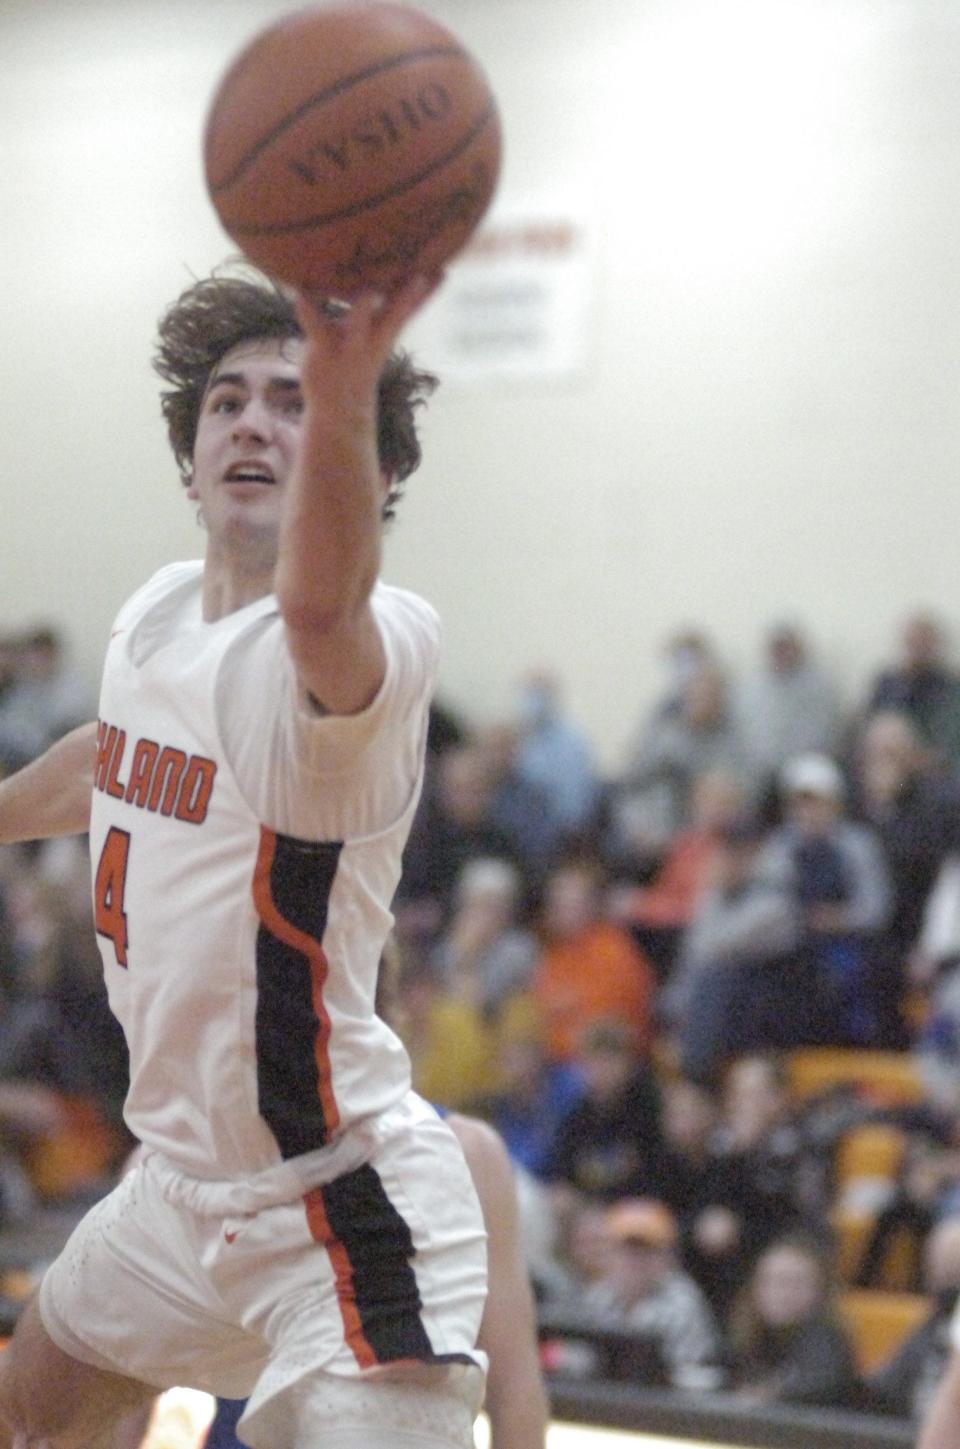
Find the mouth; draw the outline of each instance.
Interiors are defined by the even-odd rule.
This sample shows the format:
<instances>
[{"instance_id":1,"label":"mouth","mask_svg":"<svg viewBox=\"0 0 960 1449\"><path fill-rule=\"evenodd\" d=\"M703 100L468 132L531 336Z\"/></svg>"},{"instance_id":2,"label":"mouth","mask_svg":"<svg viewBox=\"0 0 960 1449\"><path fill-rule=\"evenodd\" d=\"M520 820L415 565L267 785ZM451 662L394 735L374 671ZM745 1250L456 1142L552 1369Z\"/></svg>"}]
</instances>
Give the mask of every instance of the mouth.
<instances>
[{"instance_id":1,"label":"mouth","mask_svg":"<svg viewBox=\"0 0 960 1449\"><path fill-rule=\"evenodd\" d=\"M276 480L273 470L265 463L261 461L241 461L231 466L223 476L223 482L230 483L251 485L274 485Z\"/></svg>"}]
</instances>

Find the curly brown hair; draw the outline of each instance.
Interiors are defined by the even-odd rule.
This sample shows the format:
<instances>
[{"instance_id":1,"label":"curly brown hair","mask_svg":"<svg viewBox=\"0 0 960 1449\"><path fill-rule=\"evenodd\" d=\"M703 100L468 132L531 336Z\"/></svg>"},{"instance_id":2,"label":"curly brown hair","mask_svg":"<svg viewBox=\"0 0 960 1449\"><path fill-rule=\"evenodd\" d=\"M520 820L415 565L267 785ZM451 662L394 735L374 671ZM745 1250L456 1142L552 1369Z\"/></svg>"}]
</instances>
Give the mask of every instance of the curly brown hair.
<instances>
[{"instance_id":1,"label":"curly brown hair","mask_svg":"<svg viewBox=\"0 0 960 1449\"><path fill-rule=\"evenodd\" d=\"M243 275L214 274L193 284L174 302L161 319L153 365L157 373L173 386L161 393L161 408L174 456L185 487L192 481L192 459L200 411L209 376L222 357L240 343L252 340L302 338L293 295L278 284L249 268ZM437 377L416 367L408 353L398 349L391 354L380 377L378 392L377 446L380 465L392 479L384 507L384 518L391 517L402 492L401 484L417 469L422 455L415 424L415 413L437 386Z\"/></svg>"}]
</instances>

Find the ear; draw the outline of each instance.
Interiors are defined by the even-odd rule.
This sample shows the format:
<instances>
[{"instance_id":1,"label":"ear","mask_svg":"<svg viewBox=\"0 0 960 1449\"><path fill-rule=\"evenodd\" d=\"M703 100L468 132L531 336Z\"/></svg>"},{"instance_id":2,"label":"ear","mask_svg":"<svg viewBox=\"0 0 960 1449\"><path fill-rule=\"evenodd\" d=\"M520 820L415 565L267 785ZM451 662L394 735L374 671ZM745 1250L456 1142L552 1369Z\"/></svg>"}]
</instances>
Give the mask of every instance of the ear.
<instances>
[{"instance_id":1,"label":"ear","mask_svg":"<svg viewBox=\"0 0 960 1449\"><path fill-rule=\"evenodd\" d=\"M189 481L186 481L186 496L190 499L195 501L199 499L199 492L191 474Z\"/></svg>"}]
</instances>

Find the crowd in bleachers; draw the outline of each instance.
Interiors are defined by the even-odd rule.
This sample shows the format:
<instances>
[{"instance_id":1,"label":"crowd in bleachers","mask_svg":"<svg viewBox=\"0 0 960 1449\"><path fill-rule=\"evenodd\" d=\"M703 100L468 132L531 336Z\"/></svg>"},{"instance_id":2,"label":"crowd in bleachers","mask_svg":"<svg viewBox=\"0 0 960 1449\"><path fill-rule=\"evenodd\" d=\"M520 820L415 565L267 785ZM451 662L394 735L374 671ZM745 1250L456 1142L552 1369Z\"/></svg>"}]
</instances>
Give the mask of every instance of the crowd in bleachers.
<instances>
[{"instance_id":1,"label":"crowd in bleachers","mask_svg":"<svg viewBox=\"0 0 960 1449\"><path fill-rule=\"evenodd\" d=\"M482 1115L498 1128L518 1169L527 1256L539 1303L547 1370L738 1393L745 1401L869 1406L906 1417L918 1416L946 1355L946 1323L960 1284L960 686L938 621L920 615L906 622L895 659L851 705L793 624L768 629L757 668L732 678L708 634L689 630L667 641L665 690L635 727L619 770L601 774L590 742L566 712L560 682L542 671L524 680L509 719L478 725L437 703L431 719L426 780L397 897L392 1011L410 1052L416 1088L435 1102ZM128 1148L120 1122L125 1052L102 995L83 841L0 850L0 1225L26 1217L37 1199L95 1193ZM48 629L0 645L0 769L16 769L93 710ZM857 1293L923 1295L917 1331L883 1365L866 1364L850 1318ZM808 1052L903 1063L912 1089L884 1095L856 1076L801 1091L793 1067ZM858 1167L851 1143L875 1154Z\"/></svg>"},{"instance_id":2,"label":"crowd in bleachers","mask_svg":"<svg viewBox=\"0 0 960 1449\"><path fill-rule=\"evenodd\" d=\"M415 823L397 906L401 1017L418 1088L433 1099L482 1114L498 1127L523 1175L530 1256L545 1325L566 1326L549 1349L558 1364L690 1387L723 1385L749 1397L916 1412L946 1344L942 1307L922 1338L930 1352L912 1390L864 1384L864 1360L838 1305L847 1291L926 1292L938 1304L960 1286L960 1179L953 1141L960 1103L960 682L935 619L918 615L905 625L897 657L851 705L792 625L769 629L758 668L731 679L707 635L688 630L667 643L668 686L635 730L620 771L601 779L588 742L565 711L557 682L542 673L525 681L511 719L478 728L436 711L426 792ZM854 1081L798 1099L789 1086L791 1054L808 1050L900 1054L916 1077L918 1101L878 1101ZM844 1145L861 1127L884 1128L898 1147L885 1175L854 1178L837 1171ZM926 1247L948 1222L935 1285L924 1276Z\"/></svg>"}]
</instances>

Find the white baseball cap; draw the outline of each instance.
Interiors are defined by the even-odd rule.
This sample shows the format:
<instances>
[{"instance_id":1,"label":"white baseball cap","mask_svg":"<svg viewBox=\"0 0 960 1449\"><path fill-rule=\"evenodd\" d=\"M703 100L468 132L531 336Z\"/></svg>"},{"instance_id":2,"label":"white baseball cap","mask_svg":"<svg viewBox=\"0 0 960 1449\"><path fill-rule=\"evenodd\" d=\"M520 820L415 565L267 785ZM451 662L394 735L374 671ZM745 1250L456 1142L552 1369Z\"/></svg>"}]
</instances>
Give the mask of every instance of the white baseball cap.
<instances>
[{"instance_id":1,"label":"white baseball cap","mask_svg":"<svg viewBox=\"0 0 960 1449\"><path fill-rule=\"evenodd\" d=\"M843 776L837 764L828 756L816 753L807 753L793 758L783 767L780 778L781 788L785 794L807 794L823 798L842 799L846 793Z\"/></svg>"}]
</instances>

